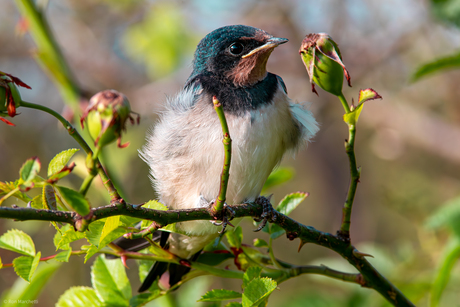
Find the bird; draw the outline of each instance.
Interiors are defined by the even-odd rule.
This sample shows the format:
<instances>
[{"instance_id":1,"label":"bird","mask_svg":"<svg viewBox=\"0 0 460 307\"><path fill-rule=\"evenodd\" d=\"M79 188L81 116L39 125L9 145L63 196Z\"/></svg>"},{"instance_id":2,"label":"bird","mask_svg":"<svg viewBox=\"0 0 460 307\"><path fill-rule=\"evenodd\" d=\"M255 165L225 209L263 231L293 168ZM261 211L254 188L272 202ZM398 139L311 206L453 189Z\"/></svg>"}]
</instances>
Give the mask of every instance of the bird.
<instances>
[{"instance_id":1,"label":"bird","mask_svg":"<svg viewBox=\"0 0 460 307\"><path fill-rule=\"evenodd\" d=\"M256 200L260 195L265 181L287 152L294 153L309 142L319 129L316 120L307 106L295 102L288 97L286 87L281 77L266 70L267 61L274 48L285 43L289 39L275 37L263 30L245 25L230 25L216 29L205 36L197 45L192 65L192 71L183 88L174 96L167 99L165 109L160 115L158 123L147 133L146 142L140 151L140 157L149 165L152 184L159 196L159 201L172 209L180 209L208 207L218 195L224 155L221 125L213 107L213 97L217 98L223 108L232 141L231 165L226 198L228 206ZM181 233L155 232L154 237L170 252L184 259L193 259L205 246L219 235L220 229L208 221L199 220L176 223L176 227ZM138 292L146 291L153 282L169 269L169 286L176 284L189 269L178 265L157 262L153 266Z\"/></svg>"}]
</instances>

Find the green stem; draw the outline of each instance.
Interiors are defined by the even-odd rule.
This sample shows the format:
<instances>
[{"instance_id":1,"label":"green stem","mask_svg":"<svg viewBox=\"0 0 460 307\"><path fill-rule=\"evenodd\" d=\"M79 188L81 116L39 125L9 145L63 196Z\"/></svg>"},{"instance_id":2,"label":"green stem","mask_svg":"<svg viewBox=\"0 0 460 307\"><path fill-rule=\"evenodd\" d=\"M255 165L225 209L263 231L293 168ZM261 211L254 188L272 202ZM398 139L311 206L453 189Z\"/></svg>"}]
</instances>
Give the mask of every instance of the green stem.
<instances>
[{"instance_id":1,"label":"green stem","mask_svg":"<svg viewBox=\"0 0 460 307\"><path fill-rule=\"evenodd\" d=\"M28 29L37 46L38 50L34 53L37 61L43 69L49 73L60 91L65 103L69 105L73 109L74 113L79 113L79 108L80 90L70 69L51 31L43 12L37 7L35 1L25 0L15 0L16 4L22 15L27 21L28 25Z\"/></svg>"},{"instance_id":2,"label":"green stem","mask_svg":"<svg viewBox=\"0 0 460 307\"><path fill-rule=\"evenodd\" d=\"M342 221L340 229L338 233L340 237L341 237L349 242L350 234L351 217L352 207L360 175L360 172L357 167L355 154L354 149L356 130L356 124L348 124L349 135L348 139L345 144L345 148L349 161L349 165L351 178L346 200L342 212ZM346 114L347 113L350 113L350 108L348 103L342 92L338 97L341 102Z\"/></svg>"},{"instance_id":3,"label":"green stem","mask_svg":"<svg viewBox=\"0 0 460 307\"><path fill-rule=\"evenodd\" d=\"M72 136L87 154L93 155L92 150L75 128L61 115L55 111L45 106L32 103L24 101L21 101L20 106L38 110L43 111L53 116L61 122L64 127L68 132L70 136ZM105 171L102 166L97 156L94 160L95 167L105 186L112 200L113 201L121 199L116 189ZM92 182L86 182L85 185L87 185ZM90 181L89 179L85 179L85 181Z\"/></svg>"},{"instance_id":4,"label":"green stem","mask_svg":"<svg viewBox=\"0 0 460 307\"><path fill-rule=\"evenodd\" d=\"M350 108L346 99L343 94L342 92L339 96L337 96L342 104L343 107L345 111L345 113L349 113L350 112Z\"/></svg>"},{"instance_id":5,"label":"green stem","mask_svg":"<svg viewBox=\"0 0 460 307\"><path fill-rule=\"evenodd\" d=\"M90 163L90 165L87 165L88 170L88 174L85 178L81 186L79 191L82 195L86 195L90 187L93 180L98 173L96 165L98 160L98 156L100 152L100 147L96 147L94 153L88 153L87 158L87 164Z\"/></svg>"},{"instance_id":6,"label":"green stem","mask_svg":"<svg viewBox=\"0 0 460 307\"><path fill-rule=\"evenodd\" d=\"M223 135L224 153L224 160L223 167L221 175L221 180L219 192L218 196L214 205L211 211L215 213L222 211L224 205L226 200L226 195L228 184L229 176L229 172L231 161L232 141L230 137L228 126L222 106L215 96L213 98L214 108L219 118L222 128Z\"/></svg>"}]
</instances>

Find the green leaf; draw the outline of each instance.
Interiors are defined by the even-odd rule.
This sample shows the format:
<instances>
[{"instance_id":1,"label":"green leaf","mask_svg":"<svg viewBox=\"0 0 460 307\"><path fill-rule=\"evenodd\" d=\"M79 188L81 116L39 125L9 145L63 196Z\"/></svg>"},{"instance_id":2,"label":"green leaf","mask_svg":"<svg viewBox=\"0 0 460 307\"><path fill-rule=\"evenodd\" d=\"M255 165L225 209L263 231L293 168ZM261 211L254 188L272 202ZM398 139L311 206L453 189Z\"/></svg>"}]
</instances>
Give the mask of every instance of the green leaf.
<instances>
[{"instance_id":1,"label":"green leaf","mask_svg":"<svg viewBox=\"0 0 460 307\"><path fill-rule=\"evenodd\" d=\"M35 257L26 256L22 256L18 257L13 260L14 271L15 271L17 275L24 279L25 281L30 282L31 278L37 267L39 263L41 255L41 252L38 252L35 256Z\"/></svg>"},{"instance_id":2,"label":"green leaf","mask_svg":"<svg viewBox=\"0 0 460 307\"><path fill-rule=\"evenodd\" d=\"M309 194L310 193L300 192L296 192L287 195L281 200L276 209L281 213L285 215L289 215Z\"/></svg>"},{"instance_id":3,"label":"green leaf","mask_svg":"<svg viewBox=\"0 0 460 307\"><path fill-rule=\"evenodd\" d=\"M253 245L256 247L268 247L268 243L265 240L257 238L255 240L254 238Z\"/></svg>"},{"instance_id":4,"label":"green leaf","mask_svg":"<svg viewBox=\"0 0 460 307\"><path fill-rule=\"evenodd\" d=\"M56 247L56 249L61 249L65 250L69 248L69 243L85 238L85 233L75 231L70 225L66 225L61 228L62 235L57 233L54 238L54 242Z\"/></svg>"},{"instance_id":5,"label":"green leaf","mask_svg":"<svg viewBox=\"0 0 460 307\"><path fill-rule=\"evenodd\" d=\"M72 250L70 247L69 249L62 252L58 253L54 259L59 262L68 262L71 255Z\"/></svg>"},{"instance_id":6,"label":"green leaf","mask_svg":"<svg viewBox=\"0 0 460 307\"><path fill-rule=\"evenodd\" d=\"M83 195L82 195L78 192L69 188L64 187L60 186L56 186L61 196L68 205L73 208L76 212L82 216L87 216L90 212L90 206L88 202Z\"/></svg>"},{"instance_id":7,"label":"green leaf","mask_svg":"<svg viewBox=\"0 0 460 307\"><path fill-rule=\"evenodd\" d=\"M165 205L161 203L156 200L151 200L146 203L147 204L142 205L142 207L152 209L166 211L168 210L168 207Z\"/></svg>"},{"instance_id":8,"label":"green leaf","mask_svg":"<svg viewBox=\"0 0 460 307\"><path fill-rule=\"evenodd\" d=\"M352 109L351 111L343 115L343 120L349 125L356 125L363 107L363 104L367 101L377 99L382 99L382 98L376 91L371 88L369 88L364 90L360 90L359 95L359 102L357 106L353 108Z\"/></svg>"},{"instance_id":9,"label":"green leaf","mask_svg":"<svg viewBox=\"0 0 460 307\"><path fill-rule=\"evenodd\" d=\"M351 111L343 115L343 120L349 125L356 125L357 122L359 118L360 114L362 110L363 104L360 104L357 106Z\"/></svg>"},{"instance_id":10,"label":"green leaf","mask_svg":"<svg viewBox=\"0 0 460 307\"><path fill-rule=\"evenodd\" d=\"M48 166L47 176L49 177L57 173L63 169L71 158L80 149L69 149L64 151L63 151L56 155L50 162Z\"/></svg>"},{"instance_id":11,"label":"green leaf","mask_svg":"<svg viewBox=\"0 0 460 307\"><path fill-rule=\"evenodd\" d=\"M38 158L39 157L34 157L27 160L26 161L22 166L20 170L20 177L24 182L25 183L29 183L33 180L40 170L41 164Z\"/></svg>"},{"instance_id":12,"label":"green leaf","mask_svg":"<svg viewBox=\"0 0 460 307\"><path fill-rule=\"evenodd\" d=\"M38 195L37 195L31 200L30 205L32 208L37 209L44 209L44 207L42 201L42 195L40 194Z\"/></svg>"},{"instance_id":13,"label":"green leaf","mask_svg":"<svg viewBox=\"0 0 460 307\"><path fill-rule=\"evenodd\" d=\"M91 245L90 245L88 249L87 248L84 262L85 263L94 255L99 251L99 248L97 246Z\"/></svg>"},{"instance_id":14,"label":"green leaf","mask_svg":"<svg viewBox=\"0 0 460 307\"><path fill-rule=\"evenodd\" d=\"M214 289L210 291L209 291L202 296L198 301L199 302L212 302L221 301L225 300L238 299L242 297L242 294L238 292L230 290L220 289Z\"/></svg>"},{"instance_id":15,"label":"green leaf","mask_svg":"<svg viewBox=\"0 0 460 307\"><path fill-rule=\"evenodd\" d=\"M238 302L231 302L226 305L224 306L227 307L242 307L242 304Z\"/></svg>"},{"instance_id":16,"label":"green leaf","mask_svg":"<svg viewBox=\"0 0 460 307\"><path fill-rule=\"evenodd\" d=\"M0 248L6 249L15 252L28 256L35 257L35 247L31 237L22 231L14 229L12 230L8 230L8 232L4 234L0 237Z\"/></svg>"},{"instance_id":17,"label":"green leaf","mask_svg":"<svg viewBox=\"0 0 460 307\"><path fill-rule=\"evenodd\" d=\"M91 278L93 287L95 288L99 296L106 305L111 306L129 306L129 300L132 296L130 284L123 266L120 259L108 260L103 256L99 256L94 263L91 270Z\"/></svg>"},{"instance_id":18,"label":"green leaf","mask_svg":"<svg viewBox=\"0 0 460 307\"><path fill-rule=\"evenodd\" d=\"M151 292L143 293L137 295L132 297L129 302L129 306L132 307L138 307L143 306L147 303L165 294L160 290L158 289Z\"/></svg>"},{"instance_id":19,"label":"green leaf","mask_svg":"<svg viewBox=\"0 0 460 307\"><path fill-rule=\"evenodd\" d=\"M458 68L460 67L460 53L458 54L454 54L444 57L442 57L419 67L413 75L411 79L412 82L418 81L420 78L439 72L443 70Z\"/></svg>"},{"instance_id":20,"label":"green leaf","mask_svg":"<svg viewBox=\"0 0 460 307\"><path fill-rule=\"evenodd\" d=\"M105 223L105 219L101 219L103 220L99 220L92 223L88 226L88 230L85 233L87 240L90 244L97 246L99 245L101 233Z\"/></svg>"},{"instance_id":21,"label":"green leaf","mask_svg":"<svg viewBox=\"0 0 460 307\"><path fill-rule=\"evenodd\" d=\"M239 226L238 226L233 230L235 231L230 231L226 232L226 237L230 246L235 247L239 249L241 247L242 237L243 239L242 228Z\"/></svg>"},{"instance_id":22,"label":"green leaf","mask_svg":"<svg viewBox=\"0 0 460 307\"><path fill-rule=\"evenodd\" d=\"M99 241L100 244L104 239L108 235L118 227L120 222L120 216L118 215L116 216L112 216L107 218L104 224L101 235Z\"/></svg>"},{"instance_id":23,"label":"green leaf","mask_svg":"<svg viewBox=\"0 0 460 307\"><path fill-rule=\"evenodd\" d=\"M1 304L0 306L32 306L38 303L37 298L40 294L41 290L46 286L48 281L60 266L60 264L55 262L49 263L43 263L38 267L33 276L30 283L25 281L21 278L17 278L14 282L9 290L4 292L2 296L1 295L2 302L21 301L30 302L27 304Z\"/></svg>"},{"instance_id":24,"label":"green leaf","mask_svg":"<svg viewBox=\"0 0 460 307\"><path fill-rule=\"evenodd\" d=\"M431 289L430 306L434 307L438 306L441 299L442 294L449 281L452 271L460 256L460 242L458 238L455 238L450 240L450 241L443 251L443 255L440 262L436 277L432 285Z\"/></svg>"},{"instance_id":25,"label":"green leaf","mask_svg":"<svg viewBox=\"0 0 460 307\"><path fill-rule=\"evenodd\" d=\"M14 191L14 193L8 196L10 197L14 196L27 203L28 202L32 200L33 199L23 192L19 190L18 183L18 182L12 183L14 182L0 182L0 196L6 195L9 193ZM0 203L1 205L1 200Z\"/></svg>"},{"instance_id":26,"label":"green leaf","mask_svg":"<svg viewBox=\"0 0 460 307\"><path fill-rule=\"evenodd\" d=\"M378 99L382 99L382 98L376 91L371 88L366 88L368 89L360 90L359 95L358 103L361 104L370 100Z\"/></svg>"},{"instance_id":27,"label":"green leaf","mask_svg":"<svg viewBox=\"0 0 460 307\"><path fill-rule=\"evenodd\" d=\"M242 299L242 303L243 307L257 306L260 303L267 299L270 294L276 289L277 283L273 280L269 278L255 278L247 285L243 294Z\"/></svg>"},{"instance_id":28,"label":"green leaf","mask_svg":"<svg viewBox=\"0 0 460 307\"><path fill-rule=\"evenodd\" d=\"M295 170L293 168L283 167L278 167L270 174L263 187L261 194L263 194L266 190L276 186L278 186L286 182L287 182L293 178L295 174Z\"/></svg>"},{"instance_id":29,"label":"green leaf","mask_svg":"<svg viewBox=\"0 0 460 307\"><path fill-rule=\"evenodd\" d=\"M96 307L103 306L102 302L98 297L95 290L93 288L85 287L72 287L66 291L63 295L61 295L55 307L88 307L86 306Z\"/></svg>"},{"instance_id":30,"label":"green leaf","mask_svg":"<svg viewBox=\"0 0 460 307\"><path fill-rule=\"evenodd\" d=\"M246 271L243 276L243 289L245 289L248 284L253 280L256 278L259 278L262 270L262 268L257 266L250 266Z\"/></svg>"}]
</instances>

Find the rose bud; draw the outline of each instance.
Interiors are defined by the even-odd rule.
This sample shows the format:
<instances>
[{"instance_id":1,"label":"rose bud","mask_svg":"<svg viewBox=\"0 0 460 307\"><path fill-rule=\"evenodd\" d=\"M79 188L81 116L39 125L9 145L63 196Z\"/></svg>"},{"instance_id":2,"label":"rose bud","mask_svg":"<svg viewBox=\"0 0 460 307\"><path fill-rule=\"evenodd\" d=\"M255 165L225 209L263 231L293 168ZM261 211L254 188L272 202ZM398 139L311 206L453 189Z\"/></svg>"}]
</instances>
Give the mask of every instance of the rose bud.
<instances>
[{"instance_id":1,"label":"rose bud","mask_svg":"<svg viewBox=\"0 0 460 307\"><path fill-rule=\"evenodd\" d=\"M314 85L316 84L324 90L334 95L338 96L342 94L343 76L345 74L349 86L351 87L350 78L349 74L342 61L340 51L337 45L327 33L314 33L306 36L302 42L299 52L309 75L312 86L312 91L318 95Z\"/></svg>"},{"instance_id":2,"label":"rose bud","mask_svg":"<svg viewBox=\"0 0 460 307\"><path fill-rule=\"evenodd\" d=\"M82 127L85 120L90 134L94 141L97 148L107 145L117 139L118 147L122 148L126 147L130 144L128 143L121 145L121 137L122 131L126 130L125 124L128 118L133 125L135 123L134 119L131 115L132 113L128 99L125 95L114 90L105 90L94 95L90 100L88 106L80 120ZM139 123L139 115L137 118L137 123Z\"/></svg>"}]
</instances>

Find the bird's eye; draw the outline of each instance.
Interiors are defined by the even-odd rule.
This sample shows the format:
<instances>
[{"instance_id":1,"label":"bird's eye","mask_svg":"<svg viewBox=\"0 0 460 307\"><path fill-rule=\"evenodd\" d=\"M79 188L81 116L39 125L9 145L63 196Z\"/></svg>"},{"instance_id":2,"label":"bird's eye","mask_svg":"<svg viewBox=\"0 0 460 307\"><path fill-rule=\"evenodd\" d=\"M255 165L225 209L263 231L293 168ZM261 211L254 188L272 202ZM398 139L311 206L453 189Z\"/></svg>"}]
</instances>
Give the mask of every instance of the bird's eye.
<instances>
[{"instance_id":1,"label":"bird's eye","mask_svg":"<svg viewBox=\"0 0 460 307\"><path fill-rule=\"evenodd\" d=\"M238 55L242 53L244 49L244 46L240 43L233 43L229 48L230 52L234 55Z\"/></svg>"}]
</instances>

